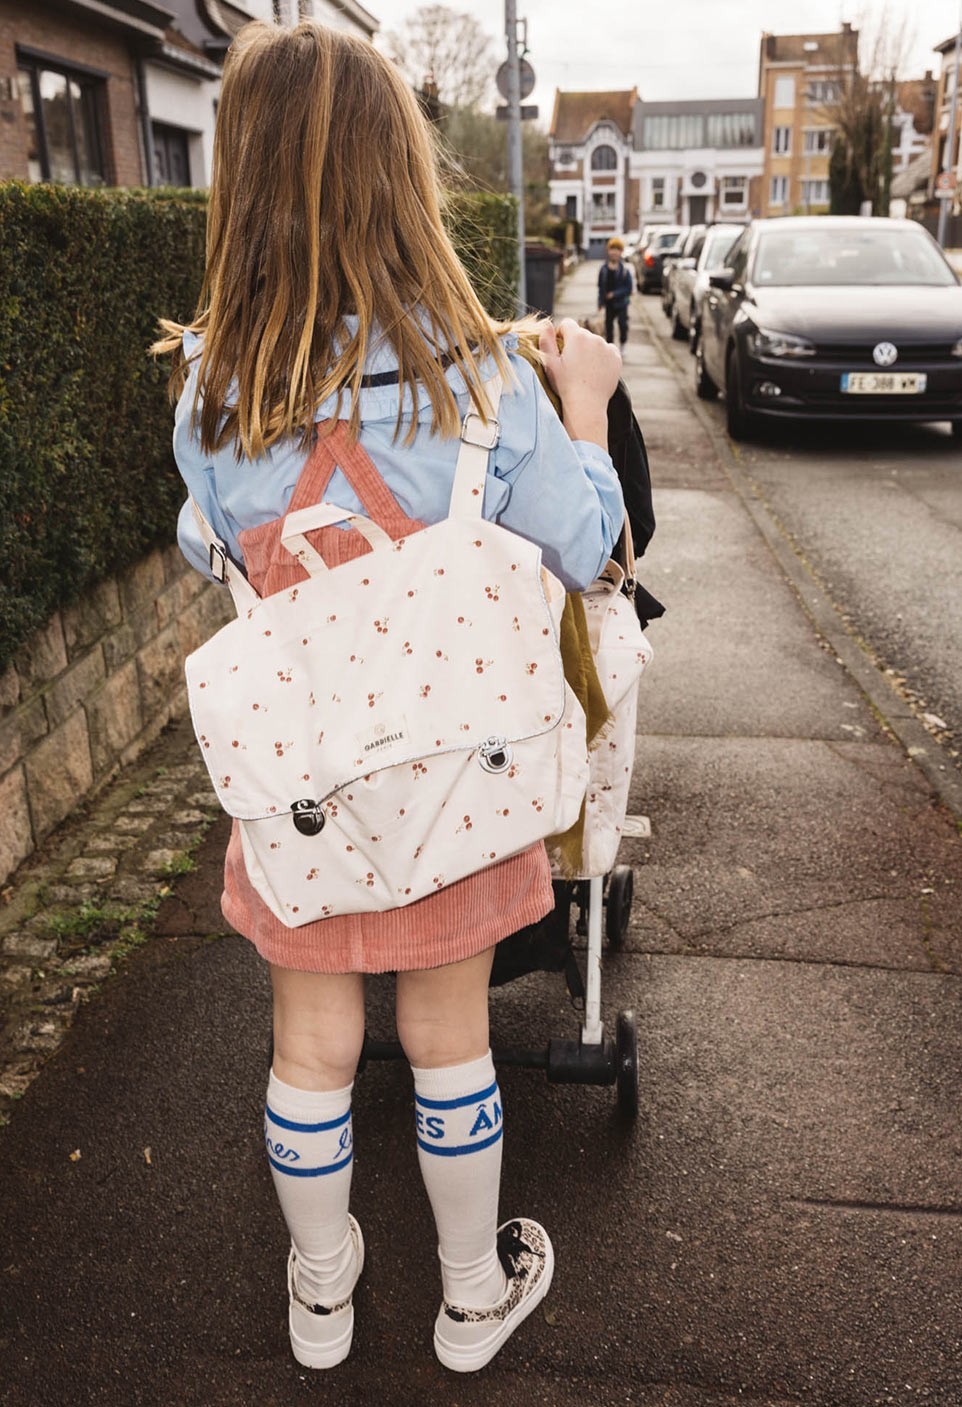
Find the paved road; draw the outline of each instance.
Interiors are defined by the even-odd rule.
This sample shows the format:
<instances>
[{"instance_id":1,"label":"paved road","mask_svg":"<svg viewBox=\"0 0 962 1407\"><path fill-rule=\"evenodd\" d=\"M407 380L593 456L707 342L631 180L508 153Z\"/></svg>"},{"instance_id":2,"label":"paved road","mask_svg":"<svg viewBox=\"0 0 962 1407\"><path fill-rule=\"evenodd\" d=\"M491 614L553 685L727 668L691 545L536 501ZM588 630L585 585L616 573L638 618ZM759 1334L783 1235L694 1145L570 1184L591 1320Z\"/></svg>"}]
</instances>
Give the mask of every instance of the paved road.
<instances>
[{"instance_id":1,"label":"paved road","mask_svg":"<svg viewBox=\"0 0 962 1407\"><path fill-rule=\"evenodd\" d=\"M244 941L225 935L217 907L222 825L161 915L157 934L79 1015L65 1045L28 1090L0 1140L0 1400L8 1407L71 1403L284 1407L302 1403L477 1407L798 1407L957 1407L962 1397L962 1142L957 1109L962 1076L962 847L953 821L818 636L736 491L715 445L636 311L625 371L651 447L659 525L643 574L670 613L650 630L657 657L643 685L632 809L652 816L652 841L625 841L622 858L636 868L636 899L626 951L605 958L605 1018L632 1004L640 1016L642 1115L632 1130L618 1122L609 1090L548 1086L537 1072L501 1069L506 1116L504 1214L535 1214L550 1227L559 1258L547 1306L477 1379L455 1380L434 1362L429 1341L437 1300L433 1236L416 1169L410 1077L399 1065L372 1065L357 1080L355 1204L371 1257L357 1296L357 1346L342 1369L309 1378L290 1358L285 1333L284 1238L259 1140L269 1015L264 974ZM495 1040L539 1043L577 1029L558 979L535 974L493 994ZM595 270L586 265L569 283L560 312L588 312ZM391 980L371 982L370 1029L390 1034Z\"/></svg>"},{"instance_id":2,"label":"paved road","mask_svg":"<svg viewBox=\"0 0 962 1407\"><path fill-rule=\"evenodd\" d=\"M737 459L852 628L867 643L881 665L903 681L919 712L932 714L948 726L934 731L947 740L958 760L962 742L962 443L951 438L947 426L849 426L777 425L756 442L736 446ZM657 298L643 301L647 328L685 380L693 380L693 363L686 344L672 341ZM705 408L720 433L724 426L724 405L721 400Z\"/></svg>"}]
</instances>

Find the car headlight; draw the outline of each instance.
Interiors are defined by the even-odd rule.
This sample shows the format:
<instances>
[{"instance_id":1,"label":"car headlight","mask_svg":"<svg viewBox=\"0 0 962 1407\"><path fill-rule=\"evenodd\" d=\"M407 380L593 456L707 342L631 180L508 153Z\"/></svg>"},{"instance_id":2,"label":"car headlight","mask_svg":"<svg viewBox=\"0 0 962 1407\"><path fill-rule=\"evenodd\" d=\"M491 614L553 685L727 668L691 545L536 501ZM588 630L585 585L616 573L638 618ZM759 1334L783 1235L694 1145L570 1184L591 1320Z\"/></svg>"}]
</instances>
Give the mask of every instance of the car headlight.
<instances>
[{"instance_id":1,"label":"car headlight","mask_svg":"<svg viewBox=\"0 0 962 1407\"><path fill-rule=\"evenodd\" d=\"M796 358L814 356L815 346L806 339L791 334L767 330L759 328L748 336L748 346L751 354L762 357L787 358Z\"/></svg>"},{"instance_id":2,"label":"car headlight","mask_svg":"<svg viewBox=\"0 0 962 1407\"><path fill-rule=\"evenodd\" d=\"M962 338L960 338L951 350L951 355L958 358L962 358Z\"/></svg>"}]
</instances>

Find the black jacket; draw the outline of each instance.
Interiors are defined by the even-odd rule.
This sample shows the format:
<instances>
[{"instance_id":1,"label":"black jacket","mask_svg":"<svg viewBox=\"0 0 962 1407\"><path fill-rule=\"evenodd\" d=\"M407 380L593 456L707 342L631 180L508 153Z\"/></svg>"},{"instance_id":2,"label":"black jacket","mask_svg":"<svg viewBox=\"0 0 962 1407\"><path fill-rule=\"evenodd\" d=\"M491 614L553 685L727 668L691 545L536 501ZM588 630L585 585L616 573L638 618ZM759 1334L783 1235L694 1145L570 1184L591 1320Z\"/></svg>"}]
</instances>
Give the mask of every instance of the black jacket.
<instances>
[{"instance_id":1,"label":"black jacket","mask_svg":"<svg viewBox=\"0 0 962 1407\"><path fill-rule=\"evenodd\" d=\"M621 483L628 522L630 526L636 558L642 558L655 529L650 472L643 435L633 413L629 394L622 380L608 403L608 449ZM665 607L638 582L633 596L637 612L643 627L665 613ZM616 557L623 561L616 547Z\"/></svg>"}]
</instances>

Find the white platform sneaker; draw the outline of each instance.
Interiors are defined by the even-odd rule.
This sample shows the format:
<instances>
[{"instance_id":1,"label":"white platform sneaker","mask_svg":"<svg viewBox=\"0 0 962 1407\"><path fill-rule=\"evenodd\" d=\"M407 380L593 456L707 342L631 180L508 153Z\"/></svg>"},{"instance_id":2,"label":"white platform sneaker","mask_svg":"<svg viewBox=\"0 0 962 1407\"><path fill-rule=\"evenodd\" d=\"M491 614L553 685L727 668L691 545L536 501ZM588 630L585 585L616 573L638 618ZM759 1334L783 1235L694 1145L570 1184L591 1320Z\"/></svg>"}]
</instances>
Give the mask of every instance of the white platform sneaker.
<instances>
[{"instance_id":1,"label":"white platform sneaker","mask_svg":"<svg viewBox=\"0 0 962 1407\"><path fill-rule=\"evenodd\" d=\"M293 1355L300 1364L310 1368L321 1369L334 1367L347 1357L351 1347L354 1327L353 1290L364 1266L364 1242L358 1223L350 1214L348 1219L353 1240L357 1267L351 1294L331 1305L313 1304L300 1295L296 1282L296 1254L292 1245L288 1263L288 1282L290 1302L289 1317L290 1338Z\"/></svg>"},{"instance_id":2,"label":"white platform sneaker","mask_svg":"<svg viewBox=\"0 0 962 1407\"><path fill-rule=\"evenodd\" d=\"M498 1230L498 1254L508 1282L506 1294L495 1306L480 1309L460 1307L443 1301L435 1325L434 1345L437 1357L444 1366L458 1372L473 1372L485 1366L495 1355L517 1327L542 1301L550 1288L554 1267L554 1254L548 1235L538 1223L523 1217L505 1223Z\"/></svg>"}]
</instances>

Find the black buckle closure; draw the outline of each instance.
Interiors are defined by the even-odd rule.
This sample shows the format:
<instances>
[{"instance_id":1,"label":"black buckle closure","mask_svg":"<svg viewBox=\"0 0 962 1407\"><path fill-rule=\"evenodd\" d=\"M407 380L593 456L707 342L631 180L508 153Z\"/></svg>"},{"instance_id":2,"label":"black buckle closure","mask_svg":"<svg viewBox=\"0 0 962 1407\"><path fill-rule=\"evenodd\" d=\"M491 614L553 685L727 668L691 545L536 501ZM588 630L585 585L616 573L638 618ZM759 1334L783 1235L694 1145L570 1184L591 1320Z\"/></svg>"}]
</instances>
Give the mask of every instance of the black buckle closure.
<instances>
[{"instance_id":1,"label":"black buckle closure","mask_svg":"<svg viewBox=\"0 0 962 1407\"><path fill-rule=\"evenodd\" d=\"M209 566L213 579L220 583L225 583L227 575L227 554L221 543L211 542L209 549Z\"/></svg>"}]
</instances>

